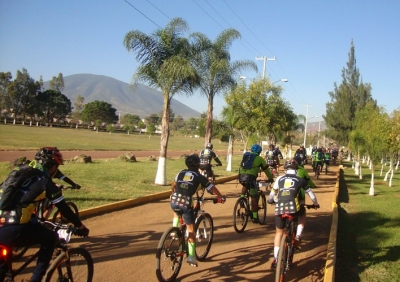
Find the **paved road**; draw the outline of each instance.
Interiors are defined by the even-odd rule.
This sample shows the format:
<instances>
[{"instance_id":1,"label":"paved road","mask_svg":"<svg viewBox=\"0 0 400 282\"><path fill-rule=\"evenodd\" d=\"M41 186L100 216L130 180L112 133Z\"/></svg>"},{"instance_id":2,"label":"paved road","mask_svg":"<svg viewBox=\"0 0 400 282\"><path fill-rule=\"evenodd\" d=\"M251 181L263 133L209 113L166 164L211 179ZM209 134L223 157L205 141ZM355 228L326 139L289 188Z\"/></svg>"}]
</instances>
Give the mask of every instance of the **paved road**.
<instances>
[{"instance_id":1,"label":"paved road","mask_svg":"<svg viewBox=\"0 0 400 282\"><path fill-rule=\"evenodd\" d=\"M165 230L172 224L172 214L167 199L87 219L83 222L91 229L90 238L73 238L72 243L83 246L89 250L95 260L95 282L102 281L156 281L155 270L155 254L158 241ZM274 225L272 213L274 208L268 206L266 225L261 225L249 223L244 233L237 235L232 226L232 218L233 208L240 189L234 180L218 186L222 193L228 197L226 204L216 204L206 203L204 209L213 216L215 228L214 239L212 247L206 261L200 262L197 268L191 267L185 263L182 267L177 281L274 281L274 272L270 270L273 249ZM308 211L307 223L303 238L302 251L295 254L294 259L294 266L289 272L287 281L323 281L326 252L332 217L332 199L336 179L333 171L326 175L322 175L319 181L315 181L318 188L314 189L322 209Z\"/></svg>"}]
</instances>

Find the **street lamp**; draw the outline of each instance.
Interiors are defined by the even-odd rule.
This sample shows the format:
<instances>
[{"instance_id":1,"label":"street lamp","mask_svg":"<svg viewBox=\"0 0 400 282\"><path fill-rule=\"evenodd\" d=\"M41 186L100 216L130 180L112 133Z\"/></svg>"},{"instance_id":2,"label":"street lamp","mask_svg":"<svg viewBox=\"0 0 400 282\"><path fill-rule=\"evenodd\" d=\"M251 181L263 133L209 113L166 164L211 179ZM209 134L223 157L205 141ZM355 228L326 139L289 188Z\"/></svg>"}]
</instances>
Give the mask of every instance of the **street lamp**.
<instances>
[{"instance_id":1,"label":"street lamp","mask_svg":"<svg viewBox=\"0 0 400 282\"><path fill-rule=\"evenodd\" d=\"M273 84L277 83L278 82L288 82L288 79L284 78L285 79L281 79L272 83Z\"/></svg>"}]
</instances>

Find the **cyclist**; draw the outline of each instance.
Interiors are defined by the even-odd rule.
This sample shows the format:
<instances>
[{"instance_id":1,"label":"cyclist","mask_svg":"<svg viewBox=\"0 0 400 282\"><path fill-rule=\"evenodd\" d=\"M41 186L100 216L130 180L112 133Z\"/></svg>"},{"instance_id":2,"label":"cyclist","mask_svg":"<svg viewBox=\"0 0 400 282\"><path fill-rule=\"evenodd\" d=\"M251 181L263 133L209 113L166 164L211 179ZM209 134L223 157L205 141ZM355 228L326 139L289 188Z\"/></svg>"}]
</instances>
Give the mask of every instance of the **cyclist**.
<instances>
[{"instance_id":1,"label":"cyclist","mask_svg":"<svg viewBox=\"0 0 400 282\"><path fill-rule=\"evenodd\" d=\"M33 167L37 175L25 180L20 187L16 187L18 193L6 194L6 187L2 186L0 197L5 207L0 210L0 243L12 247L22 247L40 244L40 249L37 263L30 281L40 281L44 275L51 259L58 237L57 233L43 226L33 215L36 205L42 200L46 198L50 199L52 203L56 205L63 215L78 228L75 235L86 237L90 231L85 227L77 216L73 212L66 203L59 189L52 180L52 176L57 172L58 166L63 164L63 160L62 155L56 147L43 147L37 153L34 161L30 162L25 168L21 167L18 169L22 172L26 168ZM7 267L4 262L0 261L0 281L3 281ZM9 179L17 174L11 172L9 178L3 183L10 183Z\"/></svg>"},{"instance_id":2,"label":"cyclist","mask_svg":"<svg viewBox=\"0 0 400 282\"><path fill-rule=\"evenodd\" d=\"M200 159L197 154L193 154L186 157L185 162L187 168L177 174L171 186L172 193L171 198L170 205L173 210L180 210L183 214L183 219L187 227L189 233L188 240L188 252L187 263L197 267L198 264L195 251L195 242L194 225L195 221L193 207L193 200L192 196L202 187L212 194L216 194L218 198L218 202L224 203L225 199L217 188L206 178L198 172L200 163ZM175 211L173 221L173 226L177 227L179 224L179 217Z\"/></svg>"},{"instance_id":3,"label":"cyclist","mask_svg":"<svg viewBox=\"0 0 400 282\"><path fill-rule=\"evenodd\" d=\"M276 150L274 149L274 145L270 144L268 149L265 153L264 159L265 159L266 164L270 167L271 167L277 171L278 171L279 165L278 166L279 159Z\"/></svg>"},{"instance_id":4,"label":"cyclist","mask_svg":"<svg viewBox=\"0 0 400 282\"><path fill-rule=\"evenodd\" d=\"M285 219L280 216L286 213L298 216L298 226L295 241L295 246L299 248L301 241L301 237L304 227L306 219L305 208L300 205L305 203L305 199L300 199L301 190L304 189L312 200L316 208L320 208L317 199L306 180L296 175L298 168L298 163L293 159L292 159L285 162L284 166L285 172L284 176L279 176L276 180L269 196L268 203L274 203L274 197L276 192L278 195L278 201L275 206L275 220L276 232L274 242L274 258L271 267L275 269L281 238L282 238L285 224Z\"/></svg>"},{"instance_id":5,"label":"cyclist","mask_svg":"<svg viewBox=\"0 0 400 282\"><path fill-rule=\"evenodd\" d=\"M239 170L239 181L242 185L241 197L244 197L249 186L249 192L251 199L252 220L255 224L259 222L258 215L258 192L259 188L256 184L256 180L260 169L263 171L268 179L267 182L273 182L273 177L269 169L269 167L261 156L259 156L262 150L261 146L257 144L253 144L251 148L251 154L254 155L251 166L247 169L242 167Z\"/></svg>"},{"instance_id":6,"label":"cyclist","mask_svg":"<svg viewBox=\"0 0 400 282\"><path fill-rule=\"evenodd\" d=\"M329 171L329 166L331 158L331 153L329 149L326 149L324 156L324 163L326 167L326 170Z\"/></svg>"},{"instance_id":7,"label":"cyclist","mask_svg":"<svg viewBox=\"0 0 400 282\"><path fill-rule=\"evenodd\" d=\"M299 145L301 146L296 150L295 155L296 156L300 156L302 160L303 164L306 164L307 156L306 150L303 145Z\"/></svg>"},{"instance_id":8,"label":"cyclist","mask_svg":"<svg viewBox=\"0 0 400 282\"><path fill-rule=\"evenodd\" d=\"M218 157L212 149L213 149L213 145L212 143L208 143L205 149L203 149L200 153L200 169L202 170L206 170L207 175L209 180L212 181L213 177L213 173L211 163L211 162L213 158L218 165L218 166L222 166L222 164Z\"/></svg>"},{"instance_id":9,"label":"cyclist","mask_svg":"<svg viewBox=\"0 0 400 282\"><path fill-rule=\"evenodd\" d=\"M322 170L324 158L324 155L322 151L322 147L321 147L317 149L316 150L313 158L313 162L314 168L313 166L313 171L316 172L316 168L318 167L319 164L321 166L321 170L320 173Z\"/></svg>"},{"instance_id":10,"label":"cyclist","mask_svg":"<svg viewBox=\"0 0 400 282\"><path fill-rule=\"evenodd\" d=\"M298 163L297 176L298 176L306 180L311 188L316 188L315 184L314 184L309 175L307 171L304 167L304 165L305 164L301 163L301 158L297 156L297 158L295 155L294 160ZM305 196L304 190L302 190L302 191L302 197L304 200Z\"/></svg>"}]
</instances>

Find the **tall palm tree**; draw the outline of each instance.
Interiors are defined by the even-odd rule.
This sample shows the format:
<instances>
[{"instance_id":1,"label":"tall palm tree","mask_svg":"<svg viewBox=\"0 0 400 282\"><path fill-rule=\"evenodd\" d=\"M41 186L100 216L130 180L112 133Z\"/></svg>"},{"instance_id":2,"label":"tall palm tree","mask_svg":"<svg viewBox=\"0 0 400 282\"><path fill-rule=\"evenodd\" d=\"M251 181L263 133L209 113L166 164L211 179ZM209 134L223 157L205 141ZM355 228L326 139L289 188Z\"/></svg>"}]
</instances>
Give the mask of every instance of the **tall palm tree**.
<instances>
[{"instance_id":1,"label":"tall palm tree","mask_svg":"<svg viewBox=\"0 0 400 282\"><path fill-rule=\"evenodd\" d=\"M167 24L165 28L160 28L152 34L148 35L140 31L136 30L131 31L126 34L123 43L127 50L136 54L136 59L140 64L133 78L133 83L143 82L147 84L151 87L160 89L163 94L162 129L160 144L160 154L155 184L166 185L166 163L167 149L170 131L169 129L170 111L170 105L172 97L177 93L191 94L193 85L198 79L196 72L191 65L190 60L190 45L187 39L183 37L183 33L187 32L188 28L187 22L180 18L174 18Z\"/></svg>"},{"instance_id":2,"label":"tall palm tree","mask_svg":"<svg viewBox=\"0 0 400 282\"><path fill-rule=\"evenodd\" d=\"M194 51L193 53L194 65L200 77L200 92L207 97L208 101L207 117L206 122L205 144L211 142L212 134L213 110L213 103L216 95L235 86L237 82L237 78L240 74L241 71L248 69L257 71L257 67L254 62L247 60L235 61L231 62L229 48L234 40L240 38L240 33L234 29L226 29L220 33L214 41L212 41L203 34L199 33L194 33L190 36L193 40Z\"/></svg>"}]
</instances>

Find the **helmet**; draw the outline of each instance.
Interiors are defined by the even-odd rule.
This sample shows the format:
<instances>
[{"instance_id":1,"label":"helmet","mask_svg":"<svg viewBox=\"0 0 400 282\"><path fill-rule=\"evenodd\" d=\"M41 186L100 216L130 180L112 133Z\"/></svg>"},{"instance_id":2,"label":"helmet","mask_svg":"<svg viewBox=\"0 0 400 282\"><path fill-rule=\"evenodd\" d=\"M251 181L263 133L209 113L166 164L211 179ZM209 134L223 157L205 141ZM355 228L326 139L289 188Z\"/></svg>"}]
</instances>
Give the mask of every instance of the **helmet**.
<instances>
[{"instance_id":1,"label":"helmet","mask_svg":"<svg viewBox=\"0 0 400 282\"><path fill-rule=\"evenodd\" d=\"M193 154L188 156L187 156L185 160L185 163L188 168L195 168L199 167L200 163L200 159L198 155L197 154Z\"/></svg>"},{"instance_id":2,"label":"helmet","mask_svg":"<svg viewBox=\"0 0 400 282\"><path fill-rule=\"evenodd\" d=\"M252 144L251 151L251 152L255 153L260 154L262 150L261 146L258 144L254 144L253 146Z\"/></svg>"},{"instance_id":3,"label":"helmet","mask_svg":"<svg viewBox=\"0 0 400 282\"><path fill-rule=\"evenodd\" d=\"M206 146L206 148L212 150L213 148L213 144L212 143L208 143Z\"/></svg>"},{"instance_id":4,"label":"helmet","mask_svg":"<svg viewBox=\"0 0 400 282\"><path fill-rule=\"evenodd\" d=\"M284 165L284 169L286 170L288 169L292 169L297 170L298 168L298 164L296 160L294 159L289 159L291 160L286 161Z\"/></svg>"},{"instance_id":5,"label":"helmet","mask_svg":"<svg viewBox=\"0 0 400 282\"><path fill-rule=\"evenodd\" d=\"M63 165L63 159L62 155L59 150L55 147L41 147L40 149L35 156L35 160L47 167L49 167L53 165Z\"/></svg>"}]
</instances>

